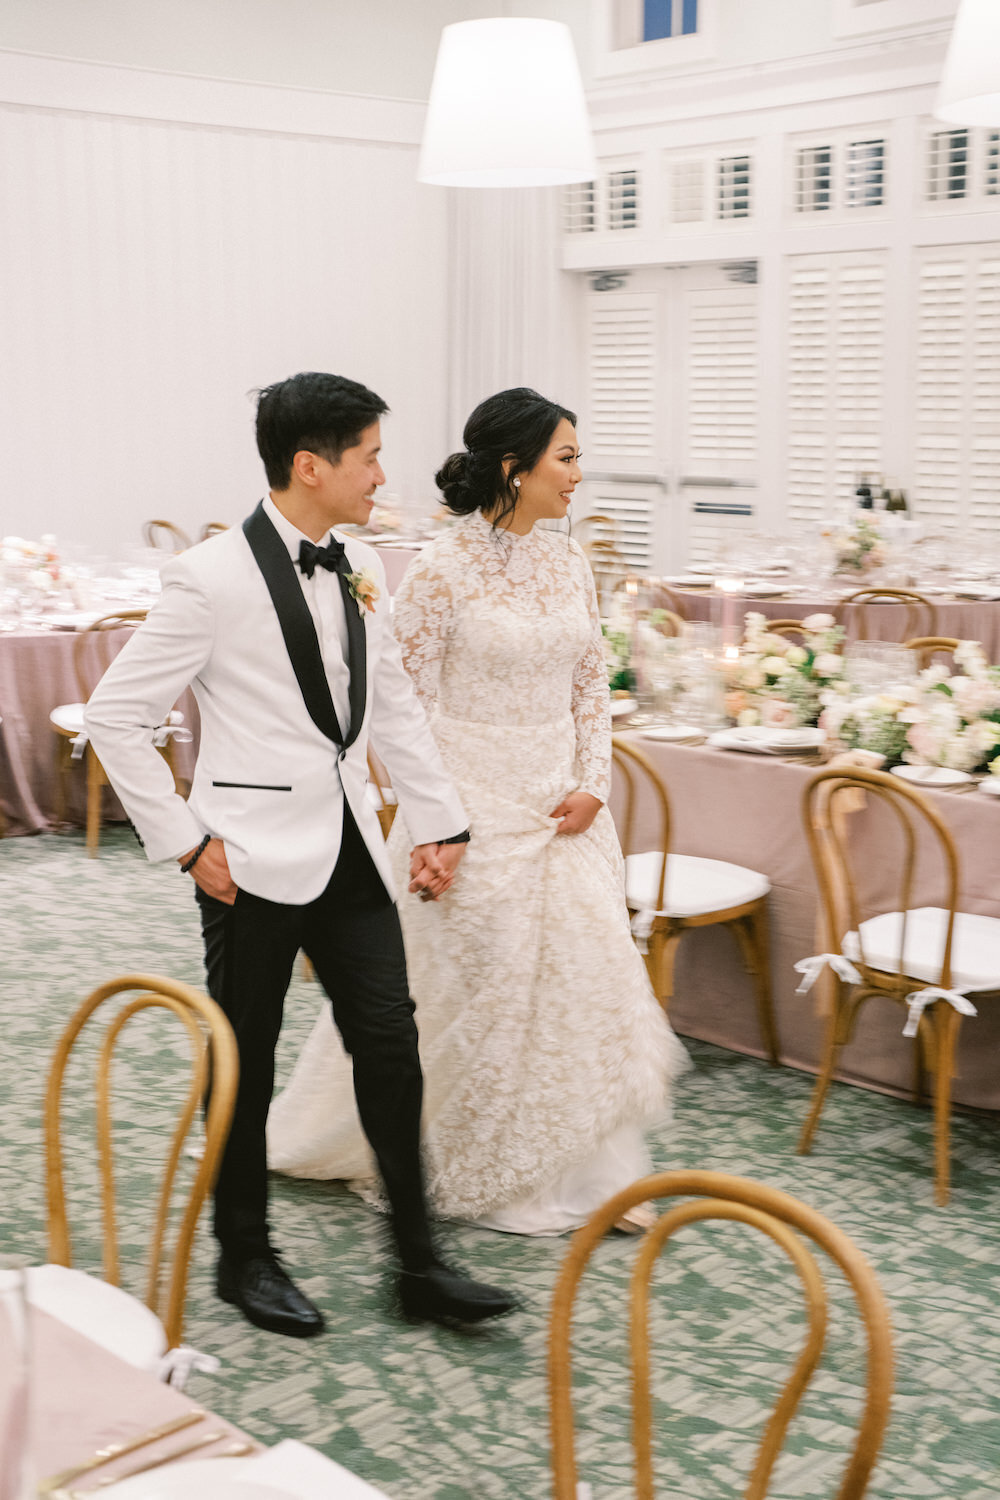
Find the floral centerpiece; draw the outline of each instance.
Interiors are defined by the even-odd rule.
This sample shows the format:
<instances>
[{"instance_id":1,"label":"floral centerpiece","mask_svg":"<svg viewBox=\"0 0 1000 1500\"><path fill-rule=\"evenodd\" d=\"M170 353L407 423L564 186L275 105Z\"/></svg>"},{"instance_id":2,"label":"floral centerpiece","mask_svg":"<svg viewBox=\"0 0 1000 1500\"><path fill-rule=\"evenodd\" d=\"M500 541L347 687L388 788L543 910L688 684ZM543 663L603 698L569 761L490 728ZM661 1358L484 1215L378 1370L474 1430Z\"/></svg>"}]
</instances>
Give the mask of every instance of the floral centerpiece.
<instances>
[{"instance_id":1,"label":"floral centerpiece","mask_svg":"<svg viewBox=\"0 0 1000 1500\"><path fill-rule=\"evenodd\" d=\"M888 765L903 763L938 766L968 772L987 770L1000 777L1000 667L990 665L979 642L962 641L953 656L960 671L952 674L942 663L929 665L914 684L903 684L850 701L830 695L819 721L840 748L873 750L884 755Z\"/></svg>"},{"instance_id":2,"label":"floral centerpiece","mask_svg":"<svg viewBox=\"0 0 1000 1500\"><path fill-rule=\"evenodd\" d=\"M817 614L802 620L802 643L769 632L765 615L751 612L746 615L744 639L737 660L726 664L726 713L740 726L800 727L817 725L826 699L848 692L840 649L844 634L831 615Z\"/></svg>"},{"instance_id":3,"label":"floral centerpiece","mask_svg":"<svg viewBox=\"0 0 1000 1500\"><path fill-rule=\"evenodd\" d=\"M884 539L875 524L862 514L858 516L851 526L837 531L833 536L834 558L834 573L838 576L865 575L883 565L888 558Z\"/></svg>"},{"instance_id":4,"label":"floral centerpiece","mask_svg":"<svg viewBox=\"0 0 1000 1500\"><path fill-rule=\"evenodd\" d=\"M609 686L612 694L628 694L634 687L634 672L631 665L631 633L625 628L617 624L601 623L605 662L608 674Z\"/></svg>"}]
</instances>

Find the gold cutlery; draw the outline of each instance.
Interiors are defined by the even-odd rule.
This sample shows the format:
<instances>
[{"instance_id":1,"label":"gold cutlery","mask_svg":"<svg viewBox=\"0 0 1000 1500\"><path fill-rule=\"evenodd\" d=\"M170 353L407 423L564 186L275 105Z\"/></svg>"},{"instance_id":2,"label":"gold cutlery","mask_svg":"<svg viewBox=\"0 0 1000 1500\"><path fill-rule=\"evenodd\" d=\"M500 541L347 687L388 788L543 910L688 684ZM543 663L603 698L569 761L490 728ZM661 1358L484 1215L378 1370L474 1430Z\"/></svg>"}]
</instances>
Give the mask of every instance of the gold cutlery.
<instances>
[{"instance_id":1,"label":"gold cutlery","mask_svg":"<svg viewBox=\"0 0 1000 1500\"><path fill-rule=\"evenodd\" d=\"M42 1496L53 1495L70 1481L117 1458L175 1433L204 1419L205 1411L194 1407L181 1416L133 1438L107 1445L88 1459L40 1481L38 1485L38 1493Z\"/></svg>"},{"instance_id":2,"label":"gold cutlery","mask_svg":"<svg viewBox=\"0 0 1000 1500\"><path fill-rule=\"evenodd\" d=\"M210 1432L192 1442L134 1465L115 1474L103 1477L88 1491L75 1490L71 1492L72 1500L86 1500L86 1496L94 1494L101 1489L173 1461L223 1440L227 1434L221 1432ZM247 1441L233 1443L219 1453L206 1455L213 1458L238 1457L252 1453L256 1445Z\"/></svg>"}]
</instances>

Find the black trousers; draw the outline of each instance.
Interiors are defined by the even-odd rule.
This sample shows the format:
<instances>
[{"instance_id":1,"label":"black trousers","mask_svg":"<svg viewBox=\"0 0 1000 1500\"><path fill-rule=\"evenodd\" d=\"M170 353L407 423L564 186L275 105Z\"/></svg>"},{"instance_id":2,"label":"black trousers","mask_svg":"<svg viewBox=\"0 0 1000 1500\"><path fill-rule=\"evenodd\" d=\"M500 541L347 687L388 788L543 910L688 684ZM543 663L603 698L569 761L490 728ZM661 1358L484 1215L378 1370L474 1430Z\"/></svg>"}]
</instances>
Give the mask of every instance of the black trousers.
<instances>
[{"instance_id":1,"label":"black trousers","mask_svg":"<svg viewBox=\"0 0 1000 1500\"><path fill-rule=\"evenodd\" d=\"M341 853L330 881L320 897L301 907L272 902L240 890L232 907L198 890L209 992L230 1019L239 1047L240 1081L233 1123L215 1190L214 1230L226 1255L237 1261L268 1250L266 1124L274 1082L274 1054L293 965L300 948L306 952L332 1005L334 1019L353 1064L355 1093L361 1122L376 1156L392 1211L394 1236L403 1266L423 1270L433 1253L423 1184L420 1151L420 1124L423 1088L413 1004L409 994L399 917L345 802Z\"/></svg>"}]
</instances>

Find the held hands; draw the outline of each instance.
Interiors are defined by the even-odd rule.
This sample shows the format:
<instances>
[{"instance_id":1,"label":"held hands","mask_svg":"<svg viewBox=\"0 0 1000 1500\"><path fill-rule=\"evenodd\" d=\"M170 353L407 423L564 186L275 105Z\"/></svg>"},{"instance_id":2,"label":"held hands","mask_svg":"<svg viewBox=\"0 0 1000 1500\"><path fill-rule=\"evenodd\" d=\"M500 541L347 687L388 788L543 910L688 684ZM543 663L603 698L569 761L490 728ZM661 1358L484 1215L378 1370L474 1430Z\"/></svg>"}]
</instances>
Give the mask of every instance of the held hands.
<instances>
[{"instance_id":1,"label":"held hands","mask_svg":"<svg viewBox=\"0 0 1000 1500\"><path fill-rule=\"evenodd\" d=\"M191 877L207 895L228 905L235 904L237 888L231 877L223 841L212 837L190 872ZM179 857L179 863L185 864L196 851L193 849Z\"/></svg>"},{"instance_id":2,"label":"held hands","mask_svg":"<svg viewBox=\"0 0 1000 1500\"><path fill-rule=\"evenodd\" d=\"M452 886L455 871L465 851L466 844L431 844L416 845L411 853L409 893L418 894L424 901L437 900Z\"/></svg>"},{"instance_id":3,"label":"held hands","mask_svg":"<svg viewBox=\"0 0 1000 1500\"><path fill-rule=\"evenodd\" d=\"M549 816L561 820L557 833L561 835L583 833L590 827L602 805L600 800L588 793L579 791L568 794Z\"/></svg>"}]
</instances>

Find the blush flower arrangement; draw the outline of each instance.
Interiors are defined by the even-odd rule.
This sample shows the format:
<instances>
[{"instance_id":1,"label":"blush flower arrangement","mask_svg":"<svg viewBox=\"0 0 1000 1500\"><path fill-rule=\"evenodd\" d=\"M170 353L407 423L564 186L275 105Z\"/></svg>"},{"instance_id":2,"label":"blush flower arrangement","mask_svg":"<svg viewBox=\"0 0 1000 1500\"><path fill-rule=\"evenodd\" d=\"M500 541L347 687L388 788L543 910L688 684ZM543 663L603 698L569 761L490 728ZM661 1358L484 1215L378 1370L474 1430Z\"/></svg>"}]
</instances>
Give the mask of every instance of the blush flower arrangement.
<instances>
[{"instance_id":1,"label":"blush flower arrangement","mask_svg":"<svg viewBox=\"0 0 1000 1500\"><path fill-rule=\"evenodd\" d=\"M768 631L765 615L753 611L745 616L745 632L738 659L726 664L725 711L741 727L761 725L780 728L817 725L823 708L824 696L835 697L848 692L841 649L845 633L832 616L821 613L802 620L802 643Z\"/></svg>"},{"instance_id":2,"label":"blush flower arrangement","mask_svg":"<svg viewBox=\"0 0 1000 1500\"><path fill-rule=\"evenodd\" d=\"M929 665L914 684L902 684L852 701L830 697L819 721L838 748L872 750L884 755L888 765L903 763L944 767L965 772L987 772L1000 777L1000 667L990 665L980 643L963 640L953 655L958 672L951 673L942 663Z\"/></svg>"},{"instance_id":3,"label":"blush flower arrangement","mask_svg":"<svg viewBox=\"0 0 1000 1500\"><path fill-rule=\"evenodd\" d=\"M887 560L886 546L881 533L875 525L863 515L859 515L852 525L835 533L833 538L834 554L834 572L836 576L865 575L882 566Z\"/></svg>"}]
</instances>

